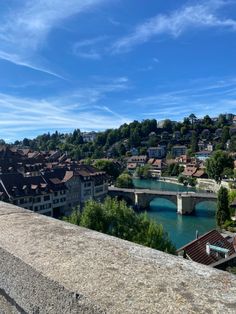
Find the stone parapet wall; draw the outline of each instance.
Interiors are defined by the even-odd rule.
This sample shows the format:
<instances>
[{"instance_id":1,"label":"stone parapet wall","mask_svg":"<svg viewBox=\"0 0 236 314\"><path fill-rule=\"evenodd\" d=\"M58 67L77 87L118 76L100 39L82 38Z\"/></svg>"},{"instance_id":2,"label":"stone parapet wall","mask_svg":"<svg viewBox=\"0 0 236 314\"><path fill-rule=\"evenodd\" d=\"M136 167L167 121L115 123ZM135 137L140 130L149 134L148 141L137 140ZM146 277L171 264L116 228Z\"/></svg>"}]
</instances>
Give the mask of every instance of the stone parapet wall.
<instances>
[{"instance_id":1,"label":"stone parapet wall","mask_svg":"<svg viewBox=\"0 0 236 314\"><path fill-rule=\"evenodd\" d=\"M233 275L151 249L50 218L4 203L0 203L0 291L4 292L9 302L21 313L132 313L235 313L236 303L236 281Z\"/></svg>"},{"instance_id":2,"label":"stone parapet wall","mask_svg":"<svg viewBox=\"0 0 236 314\"><path fill-rule=\"evenodd\" d=\"M215 193L219 192L220 186L215 180L209 179L197 179L197 186L195 186L199 189L204 190L211 191Z\"/></svg>"}]
</instances>

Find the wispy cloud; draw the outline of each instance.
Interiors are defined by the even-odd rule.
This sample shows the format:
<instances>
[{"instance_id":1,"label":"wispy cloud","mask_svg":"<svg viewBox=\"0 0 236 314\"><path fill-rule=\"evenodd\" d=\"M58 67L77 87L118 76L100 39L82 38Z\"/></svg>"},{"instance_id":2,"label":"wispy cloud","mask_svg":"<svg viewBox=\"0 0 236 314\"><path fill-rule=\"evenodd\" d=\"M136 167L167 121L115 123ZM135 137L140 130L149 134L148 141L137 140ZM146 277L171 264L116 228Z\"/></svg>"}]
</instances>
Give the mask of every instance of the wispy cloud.
<instances>
[{"instance_id":1,"label":"wispy cloud","mask_svg":"<svg viewBox=\"0 0 236 314\"><path fill-rule=\"evenodd\" d=\"M182 8L167 15L160 14L151 18L138 26L130 34L119 39L112 45L111 49L113 53L127 52L131 50L133 47L147 42L153 38L161 35L166 34L176 38L183 34L185 32L195 28L214 28L212 27L225 28L231 30L236 31L236 20L220 17L219 10L221 8L229 3L229 1L217 0L210 0L208 1L203 1L199 4L182 7Z\"/></svg>"},{"instance_id":2,"label":"wispy cloud","mask_svg":"<svg viewBox=\"0 0 236 314\"><path fill-rule=\"evenodd\" d=\"M6 15L1 16L0 31L0 58L21 66L23 66L52 75L60 77L61 76L50 70L39 62L35 61L34 55L41 50L44 45L48 34L64 20L72 16L88 10L97 5L108 0L69 0L65 1L57 0L26 0L22 5L18 6L18 10L16 7Z\"/></svg>"},{"instance_id":3,"label":"wispy cloud","mask_svg":"<svg viewBox=\"0 0 236 314\"><path fill-rule=\"evenodd\" d=\"M98 50L100 45L104 43L104 42L107 38L107 36L101 36L97 37L80 41L73 44L73 46L72 50L73 54L79 57L84 58L95 60L97 60L101 59L101 57L102 53ZM95 46L96 44L96 49L92 46ZM103 47L99 49L104 49L104 47Z\"/></svg>"},{"instance_id":4,"label":"wispy cloud","mask_svg":"<svg viewBox=\"0 0 236 314\"><path fill-rule=\"evenodd\" d=\"M169 92L162 92L135 98L131 100L125 100L128 107L135 107L137 111L143 112L143 116L155 118L159 120L167 118L170 118L178 120L192 113L194 113L200 117L202 117L207 114L214 116L226 112L230 112L235 113L236 103L235 97L236 93L236 78L226 78L222 79L211 78L188 82L188 88L182 89L169 90Z\"/></svg>"},{"instance_id":5,"label":"wispy cloud","mask_svg":"<svg viewBox=\"0 0 236 314\"><path fill-rule=\"evenodd\" d=\"M105 84L95 85L87 88L74 90L69 93L60 96L42 99L43 98L30 98L10 95L5 93L0 93L0 111L1 119L0 121L1 135L4 139L13 140L25 137L34 136L41 133L55 130L64 131L71 131L75 128L79 128L82 130L103 130L107 128L112 128L117 127L122 123L131 121L125 116L123 116L107 106L107 95L127 89L127 81L122 78L114 78L110 80L110 84Z\"/></svg>"}]
</instances>

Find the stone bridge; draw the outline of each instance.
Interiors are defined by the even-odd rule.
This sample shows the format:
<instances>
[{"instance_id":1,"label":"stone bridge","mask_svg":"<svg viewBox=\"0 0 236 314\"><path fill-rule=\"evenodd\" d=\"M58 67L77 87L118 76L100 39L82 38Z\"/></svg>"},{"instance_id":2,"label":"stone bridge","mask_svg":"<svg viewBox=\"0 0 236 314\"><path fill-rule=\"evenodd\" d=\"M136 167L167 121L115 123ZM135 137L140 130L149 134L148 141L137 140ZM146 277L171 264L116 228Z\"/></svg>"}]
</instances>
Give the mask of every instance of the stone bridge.
<instances>
[{"instance_id":1,"label":"stone bridge","mask_svg":"<svg viewBox=\"0 0 236 314\"><path fill-rule=\"evenodd\" d=\"M124 199L127 203L136 207L141 210L146 210L150 208L150 202L157 198L163 198L168 200L175 204L177 208L177 212L182 215L187 214L192 214L195 210L196 204L206 201L217 201L217 196L212 193L206 193L184 192L162 191L153 190L147 189L127 189L123 188L109 187L108 194L113 197L118 197L118 199Z\"/></svg>"}]
</instances>

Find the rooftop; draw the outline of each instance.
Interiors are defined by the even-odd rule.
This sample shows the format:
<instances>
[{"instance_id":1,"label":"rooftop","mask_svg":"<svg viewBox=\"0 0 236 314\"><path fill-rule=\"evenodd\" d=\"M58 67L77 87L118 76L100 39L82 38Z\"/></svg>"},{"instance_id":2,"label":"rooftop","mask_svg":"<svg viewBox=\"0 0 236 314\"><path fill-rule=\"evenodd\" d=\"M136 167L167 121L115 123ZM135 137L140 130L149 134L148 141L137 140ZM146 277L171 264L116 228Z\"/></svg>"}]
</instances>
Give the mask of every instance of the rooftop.
<instances>
[{"instance_id":1,"label":"rooftop","mask_svg":"<svg viewBox=\"0 0 236 314\"><path fill-rule=\"evenodd\" d=\"M207 254L206 249L206 245L208 244L212 246L216 246L219 248L226 249L229 251L229 255L233 255L235 252L234 248L232 243L228 242L217 230L212 230L200 237L182 247L182 248L178 249L178 253L179 252L184 250L191 260L200 263L207 265L213 264L222 258L213 252L210 253L212 254Z\"/></svg>"}]
</instances>

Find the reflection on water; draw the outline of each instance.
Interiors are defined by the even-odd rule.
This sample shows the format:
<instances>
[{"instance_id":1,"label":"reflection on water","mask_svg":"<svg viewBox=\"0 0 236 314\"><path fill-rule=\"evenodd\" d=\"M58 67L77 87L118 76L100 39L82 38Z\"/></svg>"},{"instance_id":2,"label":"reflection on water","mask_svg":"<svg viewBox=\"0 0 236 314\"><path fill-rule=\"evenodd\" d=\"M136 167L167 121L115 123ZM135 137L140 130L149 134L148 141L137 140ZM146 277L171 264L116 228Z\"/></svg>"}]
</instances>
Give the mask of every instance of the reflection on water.
<instances>
[{"instance_id":1,"label":"reflection on water","mask_svg":"<svg viewBox=\"0 0 236 314\"><path fill-rule=\"evenodd\" d=\"M164 229L168 232L171 239L176 246L178 248L191 241L195 239L196 231L197 229L200 235L210 230L215 228L215 217L216 203L212 202L203 202L197 205L196 208L195 215L188 216L184 216L177 214L177 210L176 205L168 200L157 198L151 202L150 211L148 211L148 215L163 225ZM136 187L143 188L150 188L158 190L179 191L183 191L190 190L185 187L173 184L167 183L158 182L153 180L139 180L135 179L134 182Z\"/></svg>"}]
</instances>

